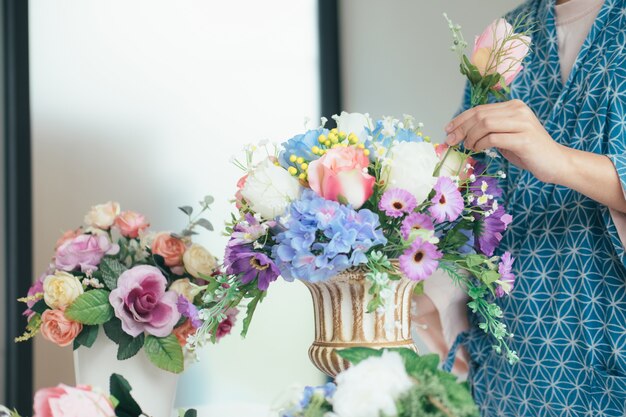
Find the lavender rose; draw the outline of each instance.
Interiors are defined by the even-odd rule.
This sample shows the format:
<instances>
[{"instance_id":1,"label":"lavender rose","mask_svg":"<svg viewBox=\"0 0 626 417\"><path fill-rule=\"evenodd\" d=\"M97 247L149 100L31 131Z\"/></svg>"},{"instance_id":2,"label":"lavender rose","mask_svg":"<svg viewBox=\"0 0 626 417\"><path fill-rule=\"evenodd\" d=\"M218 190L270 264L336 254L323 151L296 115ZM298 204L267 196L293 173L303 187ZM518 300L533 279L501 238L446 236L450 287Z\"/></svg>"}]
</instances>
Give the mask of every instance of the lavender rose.
<instances>
[{"instance_id":1,"label":"lavender rose","mask_svg":"<svg viewBox=\"0 0 626 417\"><path fill-rule=\"evenodd\" d=\"M157 337L165 337L172 333L174 327L180 318L176 303L179 295L172 291L166 291L167 282L160 270L152 266L140 265L123 272L118 279L118 287L109 294L109 300L114 309L115 315L121 320L123 332L135 337L145 331Z\"/></svg>"},{"instance_id":2,"label":"lavender rose","mask_svg":"<svg viewBox=\"0 0 626 417\"><path fill-rule=\"evenodd\" d=\"M83 234L66 241L57 249L55 260L56 268L65 271L73 271L80 267L81 271L85 272L96 270L104 255L116 255L119 251L119 246L116 244L112 244L106 235L97 235Z\"/></svg>"}]
</instances>

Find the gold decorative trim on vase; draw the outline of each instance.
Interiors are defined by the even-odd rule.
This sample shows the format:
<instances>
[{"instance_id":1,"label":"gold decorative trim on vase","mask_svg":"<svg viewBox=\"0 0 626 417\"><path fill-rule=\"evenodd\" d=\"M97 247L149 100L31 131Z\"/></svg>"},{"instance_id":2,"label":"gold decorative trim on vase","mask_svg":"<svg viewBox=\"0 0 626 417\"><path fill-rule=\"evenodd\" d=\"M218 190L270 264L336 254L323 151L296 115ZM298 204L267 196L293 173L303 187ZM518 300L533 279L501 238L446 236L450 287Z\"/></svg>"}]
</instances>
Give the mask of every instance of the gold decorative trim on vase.
<instances>
[{"instance_id":1,"label":"gold decorative trim on vase","mask_svg":"<svg viewBox=\"0 0 626 417\"><path fill-rule=\"evenodd\" d=\"M315 340L309 350L309 356L314 365L328 376L333 377L349 367L349 363L337 355L336 350L353 347L388 348L405 347L417 351L411 336L411 296L416 283L404 277L397 281L393 281L393 295L387 299L385 307L377 312L367 313L367 306L372 298L369 292L371 284L365 277L367 269L358 267L349 269L326 281L313 283L303 281L312 294L315 322Z\"/></svg>"}]
</instances>

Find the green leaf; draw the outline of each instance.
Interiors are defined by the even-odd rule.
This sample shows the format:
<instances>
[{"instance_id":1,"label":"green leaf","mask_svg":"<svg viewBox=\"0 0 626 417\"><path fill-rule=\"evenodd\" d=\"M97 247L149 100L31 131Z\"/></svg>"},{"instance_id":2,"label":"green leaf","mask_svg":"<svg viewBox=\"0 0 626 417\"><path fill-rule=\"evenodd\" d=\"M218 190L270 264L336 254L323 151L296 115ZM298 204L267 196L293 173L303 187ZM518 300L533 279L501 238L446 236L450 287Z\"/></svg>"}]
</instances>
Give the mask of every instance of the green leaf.
<instances>
[{"instance_id":1,"label":"green leaf","mask_svg":"<svg viewBox=\"0 0 626 417\"><path fill-rule=\"evenodd\" d=\"M110 340L117 344L119 344L120 339L124 333L121 326L121 321L117 317L113 317L111 320L103 324L103 328L106 335Z\"/></svg>"},{"instance_id":2,"label":"green leaf","mask_svg":"<svg viewBox=\"0 0 626 417\"><path fill-rule=\"evenodd\" d=\"M111 290L117 289L117 283L119 276L128 269L121 263L117 259L113 258L105 257L100 264L99 267L102 274L102 278L106 286Z\"/></svg>"},{"instance_id":3,"label":"green leaf","mask_svg":"<svg viewBox=\"0 0 626 417\"><path fill-rule=\"evenodd\" d=\"M79 335L74 339L74 350L80 346L91 347L95 341L97 337L98 333L98 325L84 325L83 329Z\"/></svg>"},{"instance_id":4,"label":"green leaf","mask_svg":"<svg viewBox=\"0 0 626 417\"><path fill-rule=\"evenodd\" d=\"M476 66L472 64L467 56L463 54L463 64L466 69L464 73L466 74L469 80L473 84L477 84L481 82L482 76L480 72Z\"/></svg>"},{"instance_id":5,"label":"green leaf","mask_svg":"<svg viewBox=\"0 0 626 417\"><path fill-rule=\"evenodd\" d=\"M481 280L486 284L490 284L496 281L500 278L500 274L496 271L490 270L486 270L482 272L481 276Z\"/></svg>"},{"instance_id":6,"label":"green leaf","mask_svg":"<svg viewBox=\"0 0 626 417\"><path fill-rule=\"evenodd\" d=\"M258 293L250 301L247 306L246 311L246 316L243 321L243 326L241 334L242 338L246 336L253 317L255 311L258 304L263 300L267 293L266 291L262 291L258 290Z\"/></svg>"},{"instance_id":7,"label":"green leaf","mask_svg":"<svg viewBox=\"0 0 626 417\"><path fill-rule=\"evenodd\" d=\"M190 409L185 412L184 417L197 417L197 411L194 409Z\"/></svg>"},{"instance_id":8,"label":"green leaf","mask_svg":"<svg viewBox=\"0 0 626 417\"><path fill-rule=\"evenodd\" d=\"M468 267L472 268L479 265L483 263L484 259L482 255L471 254L473 255L468 255L466 258L466 263Z\"/></svg>"},{"instance_id":9,"label":"green leaf","mask_svg":"<svg viewBox=\"0 0 626 417\"><path fill-rule=\"evenodd\" d=\"M345 349L335 351L339 356L348 361L352 364L356 365L366 359L372 357L377 357L382 356L383 350L369 348L363 347L356 347Z\"/></svg>"},{"instance_id":10,"label":"green leaf","mask_svg":"<svg viewBox=\"0 0 626 417\"><path fill-rule=\"evenodd\" d=\"M184 369L184 359L182 349L175 335L172 334L164 338L160 338L150 335L145 338L144 349L151 362L161 369L174 373L181 373Z\"/></svg>"},{"instance_id":11,"label":"green leaf","mask_svg":"<svg viewBox=\"0 0 626 417\"><path fill-rule=\"evenodd\" d=\"M436 354L431 354L422 356L417 355L413 358L407 360L405 357L405 365L408 373L413 376L422 374L427 371L435 373L440 362L440 357Z\"/></svg>"},{"instance_id":12,"label":"green leaf","mask_svg":"<svg viewBox=\"0 0 626 417\"><path fill-rule=\"evenodd\" d=\"M120 339L117 354L117 360L125 360L130 358L136 355L144 345L145 336L142 332L138 337L133 337L124 333Z\"/></svg>"},{"instance_id":13,"label":"green leaf","mask_svg":"<svg viewBox=\"0 0 626 417\"><path fill-rule=\"evenodd\" d=\"M138 417L142 415L143 411L131 395L132 388L126 379L122 376L118 374L112 374L110 378L110 394L116 398L119 402L118 406L116 407L115 412L117 417Z\"/></svg>"},{"instance_id":14,"label":"green leaf","mask_svg":"<svg viewBox=\"0 0 626 417\"><path fill-rule=\"evenodd\" d=\"M214 231L214 228L211 222L208 220L204 218L200 218L202 219L199 219L195 222L197 225L202 227L209 231Z\"/></svg>"},{"instance_id":15,"label":"green leaf","mask_svg":"<svg viewBox=\"0 0 626 417\"><path fill-rule=\"evenodd\" d=\"M71 305L65 310L65 316L70 319L80 323L90 325L103 324L110 320L113 316L113 309L109 302L109 296L110 292L102 289L97 289L88 291L77 297Z\"/></svg>"},{"instance_id":16,"label":"green leaf","mask_svg":"<svg viewBox=\"0 0 626 417\"><path fill-rule=\"evenodd\" d=\"M41 315L44 312L48 309L49 309L49 306L45 303L44 299L41 299L35 303L30 309L35 312Z\"/></svg>"},{"instance_id":17,"label":"green leaf","mask_svg":"<svg viewBox=\"0 0 626 417\"><path fill-rule=\"evenodd\" d=\"M180 210L188 216L190 216L193 212L193 208L190 206L182 206L177 208Z\"/></svg>"}]
</instances>

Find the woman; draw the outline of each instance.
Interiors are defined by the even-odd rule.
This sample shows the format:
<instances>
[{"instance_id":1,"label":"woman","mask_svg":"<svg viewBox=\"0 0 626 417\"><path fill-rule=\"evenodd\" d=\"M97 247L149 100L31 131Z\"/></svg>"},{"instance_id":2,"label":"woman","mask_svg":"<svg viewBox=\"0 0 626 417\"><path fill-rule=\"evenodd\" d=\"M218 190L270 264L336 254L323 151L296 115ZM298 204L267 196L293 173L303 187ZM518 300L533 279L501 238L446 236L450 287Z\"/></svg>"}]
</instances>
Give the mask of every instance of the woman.
<instances>
[{"instance_id":1,"label":"woman","mask_svg":"<svg viewBox=\"0 0 626 417\"><path fill-rule=\"evenodd\" d=\"M490 340L474 325L464 344L471 357L470 378L475 398L484 416L626 416L626 256L619 232L626 210L624 191L626 187L626 0L530 0L509 16L528 15L535 23L532 51L521 74L513 83L510 102L482 106L463 112L446 127L447 142L478 151L496 147L502 155L491 168L506 172L505 200L514 220L503 241L503 248L512 252L516 258L518 281L511 296L498 301L503 308L505 321L516 336L511 344L520 354L521 362L512 366L492 349Z\"/></svg>"}]
</instances>

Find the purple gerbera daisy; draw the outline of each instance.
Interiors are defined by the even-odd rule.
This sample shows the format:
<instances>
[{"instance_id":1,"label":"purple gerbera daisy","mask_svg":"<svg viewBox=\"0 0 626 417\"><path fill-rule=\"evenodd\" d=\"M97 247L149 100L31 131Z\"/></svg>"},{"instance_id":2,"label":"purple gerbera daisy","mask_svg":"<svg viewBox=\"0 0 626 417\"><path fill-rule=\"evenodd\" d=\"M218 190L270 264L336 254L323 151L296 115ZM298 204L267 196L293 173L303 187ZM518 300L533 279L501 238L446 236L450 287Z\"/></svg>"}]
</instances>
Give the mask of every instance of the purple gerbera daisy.
<instances>
[{"instance_id":1,"label":"purple gerbera daisy","mask_svg":"<svg viewBox=\"0 0 626 417\"><path fill-rule=\"evenodd\" d=\"M408 240L412 231L415 230L425 229L426 230L434 230L434 226L432 221L428 215L417 213L413 213L406 217L403 221L401 227L401 233L404 240Z\"/></svg>"},{"instance_id":2,"label":"purple gerbera daisy","mask_svg":"<svg viewBox=\"0 0 626 417\"><path fill-rule=\"evenodd\" d=\"M475 214L476 221L478 222L477 238L475 241L475 246L478 251L488 256L492 256L496 248L499 244L503 236L503 232L507 229L508 225L512 220L511 216L505 212L503 207L499 206L494 212L488 215L483 215Z\"/></svg>"},{"instance_id":3,"label":"purple gerbera daisy","mask_svg":"<svg viewBox=\"0 0 626 417\"><path fill-rule=\"evenodd\" d=\"M463 198L456 184L448 177L443 176L438 178L437 182L434 188L436 193L431 201L432 205L429 209L430 213L435 220L440 223L446 220L455 221L463 211L464 207L464 203Z\"/></svg>"},{"instance_id":4,"label":"purple gerbera daisy","mask_svg":"<svg viewBox=\"0 0 626 417\"><path fill-rule=\"evenodd\" d=\"M400 188L394 188L386 191L383 195L379 203L379 209L385 212L386 215L390 217L398 218L413 211L417 205L417 199L409 192Z\"/></svg>"},{"instance_id":5,"label":"purple gerbera daisy","mask_svg":"<svg viewBox=\"0 0 626 417\"><path fill-rule=\"evenodd\" d=\"M415 281L421 281L426 279L434 273L439 264L438 260L443 256L432 243L416 238L412 245L399 257L400 271L408 278Z\"/></svg>"},{"instance_id":6,"label":"purple gerbera daisy","mask_svg":"<svg viewBox=\"0 0 626 417\"><path fill-rule=\"evenodd\" d=\"M502 256L500 262L498 266L498 271L500 275L500 285L496 288L495 292L497 297L502 297L506 294L509 294L513 289L515 280L515 276L512 272L512 266L514 259L509 252L505 252Z\"/></svg>"},{"instance_id":7,"label":"purple gerbera daisy","mask_svg":"<svg viewBox=\"0 0 626 417\"><path fill-rule=\"evenodd\" d=\"M267 290L270 283L276 280L280 274L280 272L271 258L263 253L254 251L250 245L239 245L227 247L225 258L226 273L233 275L241 275L241 283L247 284L257 279L258 288L263 291Z\"/></svg>"}]
</instances>

